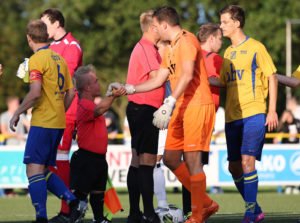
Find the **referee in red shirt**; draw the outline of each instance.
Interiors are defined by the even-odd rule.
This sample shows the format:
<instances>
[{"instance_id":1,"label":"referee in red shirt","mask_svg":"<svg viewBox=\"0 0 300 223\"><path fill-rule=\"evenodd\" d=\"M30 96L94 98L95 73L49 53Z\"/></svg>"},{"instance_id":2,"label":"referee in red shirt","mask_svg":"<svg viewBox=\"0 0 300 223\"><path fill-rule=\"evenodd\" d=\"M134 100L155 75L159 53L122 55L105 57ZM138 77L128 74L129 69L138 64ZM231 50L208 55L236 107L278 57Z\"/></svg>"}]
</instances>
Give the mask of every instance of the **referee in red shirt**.
<instances>
[{"instance_id":1,"label":"referee in red shirt","mask_svg":"<svg viewBox=\"0 0 300 223\"><path fill-rule=\"evenodd\" d=\"M79 67L75 74L76 85L79 95L77 114L76 118L77 122L78 145L79 149L73 153L70 166L71 168L71 188L78 199L84 203L87 199L88 195L90 195L89 199L92 209L95 223L104 223L111 222L103 216L103 210L104 194L106 187L108 169L108 165L106 160L106 156L108 141L108 135L103 114L109 109L115 98L126 93L124 87L114 91L113 95L102 99L99 104L94 104L94 98L100 96L100 88L95 68L91 65L86 66Z\"/></svg>"}]
</instances>

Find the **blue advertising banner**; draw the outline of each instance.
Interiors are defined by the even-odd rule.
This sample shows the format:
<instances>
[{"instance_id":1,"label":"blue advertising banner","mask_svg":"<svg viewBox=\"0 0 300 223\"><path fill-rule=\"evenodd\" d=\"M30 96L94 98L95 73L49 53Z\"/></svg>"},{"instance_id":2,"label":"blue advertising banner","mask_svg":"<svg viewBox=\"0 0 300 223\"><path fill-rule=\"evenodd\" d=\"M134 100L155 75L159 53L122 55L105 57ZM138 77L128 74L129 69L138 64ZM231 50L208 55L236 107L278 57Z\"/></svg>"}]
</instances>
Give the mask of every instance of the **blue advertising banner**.
<instances>
[{"instance_id":1,"label":"blue advertising banner","mask_svg":"<svg viewBox=\"0 0 300 223\"><path fill-rule=\"evenodd\" d=\"M259 176L259 180L260 184L270 185L287 184L300 184L300 145L266 145L263 151L262 157L260 162L256 161L256 166ZM233 182L231 176L228 170L227 151L225 150L219 150L219 163L218 167L219 173L219 183Z\"/></svg>"},{"instance_id":2,"label":"blue advertising banner","mask_svg":"<svg viewBox=\"0 0 300 223\"><path fill-rule=\"evenodd\" d=\"M23 150L15 150L11 149L11 150L6 149L3 151L0 146L0 187L13 188L22 188L27 187L28 181L26 175L26 167L23 163Z\"/></svg>"}]
</instances>

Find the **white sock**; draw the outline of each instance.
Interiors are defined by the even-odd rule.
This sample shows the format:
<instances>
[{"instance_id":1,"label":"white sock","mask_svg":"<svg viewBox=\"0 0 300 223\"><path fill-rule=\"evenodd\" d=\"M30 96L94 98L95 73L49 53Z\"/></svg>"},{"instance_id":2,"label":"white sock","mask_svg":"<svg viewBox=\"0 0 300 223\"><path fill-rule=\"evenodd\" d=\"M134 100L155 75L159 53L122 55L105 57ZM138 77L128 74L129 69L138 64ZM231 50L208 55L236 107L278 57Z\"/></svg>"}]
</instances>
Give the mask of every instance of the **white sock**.
<instances>
[{"instance_id":1,"label":"white sock","mask_svg":"<svg viewBox=\"0 0 300 223\"><path fill-rule=\"evenodd\" d=\"M159 164L159 167L155 166L153 175L154 179L154 193L157 199L158 204L158 208L159 207L165 208L168 207L168 204L166 196L165 185L165 181L164 172L160 165L162 164Z\"/></svg>"}]
</instances>

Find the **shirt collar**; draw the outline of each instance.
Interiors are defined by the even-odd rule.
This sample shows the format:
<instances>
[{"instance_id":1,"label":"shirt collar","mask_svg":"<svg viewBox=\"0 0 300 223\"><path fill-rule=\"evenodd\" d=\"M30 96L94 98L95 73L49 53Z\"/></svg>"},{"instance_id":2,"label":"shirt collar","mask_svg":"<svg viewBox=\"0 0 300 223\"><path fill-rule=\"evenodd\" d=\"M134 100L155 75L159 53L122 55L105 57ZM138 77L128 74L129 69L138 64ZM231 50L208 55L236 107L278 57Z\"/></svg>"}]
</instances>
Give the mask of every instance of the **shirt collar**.
<instances>
[{"instance_id":1,"label":"shirt collar","mask_svg":"<svg viewBox=\"0 0 300 223\"><path fill-rule=\"evenodd\" d=\"M38 49L37 50L37 51L47 49L49 48L49 44L46 45Z\"/></svg>"},{"instance_id":2,"label":"shirt collar","mask_svg":"<svg viewBox=\"0 0 300 223\"><path fill-rule=\"evenodd\" d=\"M176 36L172 42L171 43L171 47L175 46L181 37L182 36L185 34L186 34L186 30L182 29Z\"/></svg>"}]
</instances>

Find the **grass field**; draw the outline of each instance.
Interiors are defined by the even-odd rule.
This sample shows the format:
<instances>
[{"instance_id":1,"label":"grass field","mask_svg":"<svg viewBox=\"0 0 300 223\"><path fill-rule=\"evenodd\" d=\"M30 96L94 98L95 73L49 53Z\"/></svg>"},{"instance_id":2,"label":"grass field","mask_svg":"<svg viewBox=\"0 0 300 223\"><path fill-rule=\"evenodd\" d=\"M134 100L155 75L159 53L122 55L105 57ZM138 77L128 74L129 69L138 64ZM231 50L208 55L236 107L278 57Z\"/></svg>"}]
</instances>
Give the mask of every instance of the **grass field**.
<instances>
[{"instance_id":1,"label":"grass field","mask_svg":"<svg viewBox=\"0 0 300 223\"><path fill-rule=\"evenodd\" d=\"M264 222L269 223L297 223L300 218L300 195L292 195L278 194L274 188L273 189L267 188L260 191L258 199L266 214L266 218ZM20 223L31 222L34 218L34 211L29 197L24 195L12 198L0 198L0 223ZM220 204L220 208L219 212L208 220L208 223L236 223L240 222L243 215L244 205L239 195L231 189L225 189L225 193L213 195L210 196ZM124 223L128 214L128 194L124 191L120 191L119 195L125 211L117 214L113 220L116 223ZM51 217L55 215L59 208L59 204L58 199L53 196L49 196L47 205L48 211L48 216ZM169 203L175 204L181 207L181 194L168 192L168 199ZM86 215L86 223L90 222L92 217L91 209L89 209Z\"/></svg>"}]
</instances>

